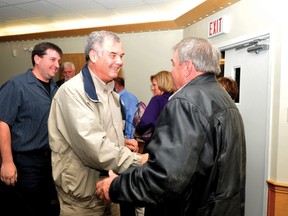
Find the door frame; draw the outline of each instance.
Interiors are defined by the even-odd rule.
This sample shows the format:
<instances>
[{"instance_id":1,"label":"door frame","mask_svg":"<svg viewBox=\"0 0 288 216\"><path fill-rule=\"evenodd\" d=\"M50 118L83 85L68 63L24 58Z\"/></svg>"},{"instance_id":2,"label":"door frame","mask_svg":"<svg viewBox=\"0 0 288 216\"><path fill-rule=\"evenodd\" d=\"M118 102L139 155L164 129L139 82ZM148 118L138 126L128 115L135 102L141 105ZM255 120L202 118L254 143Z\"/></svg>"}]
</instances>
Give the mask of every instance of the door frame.
<instances>
[{"instance_id":1,"label":"door frame","mask_svg":"<svg viewBox=\"0 0 288 216\"><path fill-rule=\"evenodd\" d=\"M230 49L244 43L246 43L255 39L269 36L269 51L268 74L268 85L267 106L268 104L267 111L267 118L266 135L265 152L264 177L263 181L266 182L269 178L271 174L270 167L271 169L271 162L272 140L272 105L273 107L272 100L273 80L274 74L274 70L272 66L273 64L273 58L271 57L275 55L274 35L274 34L269 31L262 32L255 32L248 35L244 35L224 42L216 44L215 45L218 49L222 51ZM263 196L263 215L267 215L268 193L268 186L264 182L263 189L264 189Z\"/></svg>"}]
</instances>

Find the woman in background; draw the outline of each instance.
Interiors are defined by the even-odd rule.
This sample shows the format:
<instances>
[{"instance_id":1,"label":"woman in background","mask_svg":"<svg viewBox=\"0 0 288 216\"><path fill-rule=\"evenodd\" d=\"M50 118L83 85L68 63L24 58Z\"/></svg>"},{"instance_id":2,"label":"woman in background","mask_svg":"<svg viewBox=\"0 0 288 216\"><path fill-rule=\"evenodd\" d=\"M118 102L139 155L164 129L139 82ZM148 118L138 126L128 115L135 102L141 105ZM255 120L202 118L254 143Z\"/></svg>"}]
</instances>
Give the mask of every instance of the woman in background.
<instances>
[{"instance_id":1,"label":"woman in background","mask_svg":"<svg viewBox=\"0 0 288 216\"><path fill-rule=\"evenodd\" d=\"M227 92L231 97L231 98L235 101L238 95L239 89L236 81L231 78L225 77L221 77L217 79L217 80Z\"/></svg>"},{"instance_id":2,"label":"woman in background","mask_svg":"<svg viewBox=\"0 0 288 216\"><path fill-rule=\"evenodd\" d=\"M151 84L152 82L151 89L152 91L154 96L152 97L143 114L140 121L136 127L135 129L135 133L134 134L137 139L138 137L143 139L145 143L143 153L147 152L146 151L147 146L150 140L150 137L144 140L142 134L143 135L149 131L152 135L158 119L160 113L164 107L167 103L170 96L173 94L174 90L174 83L170 72L168 71L163 70L154 75L153 74L150 78Z\"/></svg>"}]
</instances>

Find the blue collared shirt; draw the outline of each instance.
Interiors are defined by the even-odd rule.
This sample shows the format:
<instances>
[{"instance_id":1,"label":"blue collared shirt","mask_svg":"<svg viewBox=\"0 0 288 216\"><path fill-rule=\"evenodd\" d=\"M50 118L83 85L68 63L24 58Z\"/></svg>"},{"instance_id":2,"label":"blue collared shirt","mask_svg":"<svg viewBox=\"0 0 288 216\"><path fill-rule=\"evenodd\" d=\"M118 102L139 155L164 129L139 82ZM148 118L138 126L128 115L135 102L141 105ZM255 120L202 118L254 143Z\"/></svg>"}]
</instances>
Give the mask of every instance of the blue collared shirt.
<instances>
[{"instance_id":1,"label":"blue collared shirt","mask_svg":"<svg viewBox=\"0 0 288 216\"><path fill-rule=\"evenodd\" d=\"M119 92L120 98L123 103L124 103L126 110L126 117L125 134L126 138L131 139L135 138L134 137L134 131L135 129L133 125L133 120L135 113L137 109L137 105L139 102L136 96L129 92L125 89L123 89L123 90Z\"/></svg>"},{"instance_id":2,"label":"blue collared shirt","mask_svg":"<svg viewBox=\"0 0 288 216\"><path fill-rule=\"evenodd\" d=\"M45 150L49 148L48 139L48 131L47 122L52 99L58 88L53 80L50 81L50 94L46 90L30 69L25 73L21 74L12 78L2 85L0 91L0 120L8 124L10 128L11 134L12 150L18 152L38 150Z\"/></svg>"}]
</instances>

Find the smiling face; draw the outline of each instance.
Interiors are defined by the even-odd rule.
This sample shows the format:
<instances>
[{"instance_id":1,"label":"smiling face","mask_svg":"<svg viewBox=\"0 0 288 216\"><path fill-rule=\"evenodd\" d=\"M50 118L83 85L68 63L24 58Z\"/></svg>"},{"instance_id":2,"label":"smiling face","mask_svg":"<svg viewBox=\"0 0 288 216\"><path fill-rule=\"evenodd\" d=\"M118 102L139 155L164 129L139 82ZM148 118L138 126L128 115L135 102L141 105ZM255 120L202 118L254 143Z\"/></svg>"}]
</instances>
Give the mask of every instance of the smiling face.
<instances>
[{"instance_id":1,"label":"smiling face","mask_svg":"<svg viewBox=\"0 0 288 216\"><path fill-rule=\"evenodd\" d=\"M118 76L119 73L123 64L123 58L124 54L122 44L114 41L114 40L107 38L104 41L102 49L102 55L97 55L96 51L92 50L91 50L89 54L90 58L90 62L93 63L89 65L94 73L104 82L107 83L111 81Z\"/></svg>"},{"instance_id":2,"label":"smiling face","mask_svg":"<svg viewBox=\"0 0 288 216\"><path fill-rule=\"evenodd\" d=\"M37 55L34 56L35 65L33 69L33 72L37 78L45 82L49 82L49 80L55 76L59 69L59 62L61 58L60 54L56 51L52 49L47 49L46 52L46 54L41 57Z\"/></svg>"}]
</instances>

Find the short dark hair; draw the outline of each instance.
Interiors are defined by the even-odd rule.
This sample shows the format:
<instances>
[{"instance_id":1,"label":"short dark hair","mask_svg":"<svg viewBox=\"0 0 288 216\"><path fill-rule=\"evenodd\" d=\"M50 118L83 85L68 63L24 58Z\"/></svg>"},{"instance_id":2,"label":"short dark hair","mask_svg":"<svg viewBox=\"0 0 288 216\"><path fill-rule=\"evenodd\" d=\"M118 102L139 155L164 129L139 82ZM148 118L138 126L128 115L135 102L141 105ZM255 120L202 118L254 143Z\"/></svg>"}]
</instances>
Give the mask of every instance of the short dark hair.
<instances>
[{"instance_id":1,"label":"short dark hair","mask_svg":"<svg viewBox=\"0 0 288 216\"><path fill-rule=\"evenodd\" d=\"M61 57L63 54L63 53L60 47L59 47L55 44L48 42L41 42L37 44L36 44L33 49L31 57L32 61L32 65L34 66L35 65L34 56L37 55L40 57L44 57L42 56L46 55L46 50L50 49L53 50L54 50L60 54Z\"/></svg>"},{"instance_id":2,"label":"short dark hair","mask_svg":"<svg viewBox=\"0 0 288 216\"><path fill-rule=\"evenodd\" d=\"M115 82L119 85L125 87L125 81L123 77L119 76L115 78L114 77L114 82Z\"/></svg>"}]
</instances>

